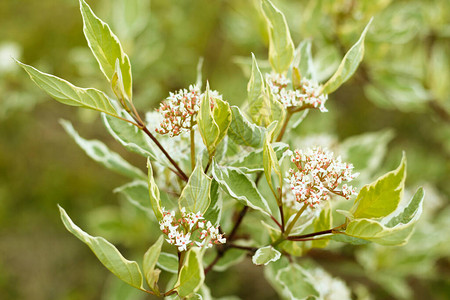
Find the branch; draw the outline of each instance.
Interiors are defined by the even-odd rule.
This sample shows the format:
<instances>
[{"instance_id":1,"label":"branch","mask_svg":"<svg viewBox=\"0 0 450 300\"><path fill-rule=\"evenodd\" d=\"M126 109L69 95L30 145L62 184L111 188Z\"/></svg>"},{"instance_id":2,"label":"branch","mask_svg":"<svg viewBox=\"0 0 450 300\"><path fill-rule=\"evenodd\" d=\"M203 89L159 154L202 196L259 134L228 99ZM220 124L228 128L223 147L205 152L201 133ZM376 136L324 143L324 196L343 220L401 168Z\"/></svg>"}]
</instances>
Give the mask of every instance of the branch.
<instances>
[{"instance_id":1,"label":"branch","mask_svg":"<svg viewBox=\"0 0 450 300\"><path fill-rule=\"evenodd\" d=\"M183 181L187 182L189 178L181 169L177 163L171 157L160 143L148 129L144 124L140 123L140 127L139 128L144 131L163 153L169 161L175 168L176 170L175 174L180 177Z\"/></svg>"},{"instance_id":2,"label":"branch","mask_svg":"<svg viewBox=\"0 0 450 300\"><path fill-rule=\"evenodd\" d=\"M294 241L299 239L302 240L308 238L309 238L320 235L335 233L336 231L336 229L334 228L332 229L326 230L313 233L302 235L292 236L288 236L287 239L290 240Z\"/></svg>"}]
</instances>

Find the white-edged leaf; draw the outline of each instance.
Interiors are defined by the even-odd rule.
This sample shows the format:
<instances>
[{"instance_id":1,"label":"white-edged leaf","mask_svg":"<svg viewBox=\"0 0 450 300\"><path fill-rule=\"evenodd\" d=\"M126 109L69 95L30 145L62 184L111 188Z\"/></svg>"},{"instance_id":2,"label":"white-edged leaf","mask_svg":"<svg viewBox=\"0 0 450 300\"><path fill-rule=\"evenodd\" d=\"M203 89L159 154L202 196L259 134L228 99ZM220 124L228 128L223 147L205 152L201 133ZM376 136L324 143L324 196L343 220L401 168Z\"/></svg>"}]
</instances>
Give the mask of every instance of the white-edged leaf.
<instances>
[{"instance_id":1,"label":"white-edged leaf","mask_svg":"<svg viewBox=\"0 0 450 300\"><path fill-rule=\"evenodd\" d=\"M100 141L96 140L87 140L83 138L78 134L69 121L64 120L60 120L61 125L63 126L65 130L86 153L89 157L101 164L107 168L113 171L133 179L145 179L146 177L144 173L139 169L133 166L125 160L118 154L109 149L105 144Z\"/></svg>"},{"instance_id":2,"label":"white-edged leaf","mask_svg":"<svg viewBox=\"0 0 450 300\"><path fill-rule=\"evenodd\" d=\"M180 271L178 279L175 285L179 296L183 298L193 294L199 290L203 283L205 278L200 248L195 247L186 252L186 253L183 265Z\"/></svg>"},{"instance_id":3,"label":"white-edged leaf","mask_svg":"<svg viewBox=\"0 0 450 300\"><path fill-rule=\"evenodd\" d=\"M288 295L288 299L299 300L303 299L307 299L319 297L319 293L314 286L312 277L302 268L296 264L291 264L286 267L278 271L276 275L275 280L279 282L283 289L283 294Z\"/></svg>"},{"instance_id":4,"label":"white-edged leaf","mask_svg":"<svg viewBox=\"0 0 450 300\"><path fill-rule=\"evenodd\" d=\"M204 218L209 221L215 226L219 225L222 213L222 205L223 201L220 193L219 192L219 184L214 180L213 179L211 183L210 194L211 201L208 208L204 214Z\"/></svg>"},{"instance_id":5,"label":"white-edged leaf","mask_svg":"<svg viewBox=\"0 0 450 300\"><path fill-rule=\"evenodd\" d=\"M406 158L404 154L401 163L397 169L387 173L376 180L376 181L369 185L365 185L360 191L350 211L355 219L362 218L379 218L384 217L395 211L399 204L403 194L404 186L406 175Z\"/></svg>"},{"instance_id":6,"label":"white-edged leaf","mask_svg":"<svg viewBox=\"0 0 450 300\"><path fill-rule=\"evenodd\" d=\"M56 100L64 104L86 108L106 113L113 116L117 116L116 110L105 93L102 92L93 88L81 88L74 85L67 81L50 74L44 73L30 66L17 61L17 62L29 75L32 80L43 90Z\"/></svg>"},{"instance_id":7,"label":"white-edged leaf","mask_svg":"<svg viewBox=\"0 0 450 300\"><path fill-rule=\"evenodd\" d=\"M168 272L171 273L176 274L178 271L178 258L176 255L168 253L162 252L161 251L159 258L157 262L157 266L163 270Z\"/></svg>"},{"instance_id":8,"label":"white-edged leaf","mask_svg":"<svg viewBox=\"0 0 450 300\"><path fill-rule=\"evenodd\" d=\"M130 60L123 50L121 45L116 35L111 30L107 24L98 18L84 0L80 0L80 9L83 21L83 31L89 46L92 52L99 64L101 70L110 82L113 78L114 74L117 74L115 69L117 60L120 67L123 87L129 100L132 101L132 78Z\"/></svg>"},{"instance_id":9,"label":"white-edged leaf","mask_svg":"<svg viewBox=\"0 0 450 300\"><path fill-rule=\"evenodd\" d=\"M276 261L281 257L281 253L277 250L271 246L269 245L270 246L263 247L258 249L252 257L252 262L256 265L266 265L272 262Z\"/></svg>"},{"instance_id":10,"label":"white-edged leaf","mask_svg":"<svg viewBox=\"0 0 450 300\"><path fill-rule=\"evenodd\" d=\"M159 294L159 290L157 285L159 277L160 271L159 269L155 269L158 260L161 252L161 248L164 240L164 236L162 234L158 239L146 252L144 256L143 263L143 267L144 275L149 286L151 290L158 294Z\"/></svg>"},{"instance_id":11,"label":"white-edged leaf","mask_svg":"<svg viewBox=\"0 0 450 300\"><path fill-rule=\"evenodd\" d=\"M263 127L260 127L255 124L248 121L237 106L231 106L232 120L230 126L228 130L228 136L237 144L257 148L262 147L265 130Z\"/></svg>"},{"instance_id":12,"label":"white-edged leaf","mask_svg":"<svg viewBox=\"0 0 450 300\"><path fill-rule=\"evenodd\" d=\"M400 207L395 212L379 221L371 219L356 219L350 222L345 230L345 234L349 236L374 242L384 245L398 246L406 244L413 231L415 223L417 222L422 212L424 193L422 188L419 188L413 197L404 206Z\"/></svg>"},{"instance_id":13,"label":"white-edged leaf","mask_svg":"<svg viewBox=\"0 0 450 300\"><path fill-rule=\"evenodd\" d=\"M248 98L248 114L256 125L264 125L263 114L260 113L264 106L264 95L265 89L264 78L259 68L255 57L252 52L252 71L250 79L247 86Z\"/></svg>"},{"instance_id":14,"label":"white-edged leaf","mask_svg":"<svg viewBox=\"0 0 450 300\"><path fill-rule=\"evenodd\" d=\"M220 130L218 124L214 120L213 114L211 111L211 104L209 84L207 84L206 90L201 100L200 105L199 111L197 119L198 127L203 140L204 144L207 148L210 157L214 156L218 138L220 134Z\"/></svg>"},{"instance_id":15,"label":"white-edged leaf","mask_svg":"<svg viewBox=\"0 0 450 300\"><path fill-rule=\"evenodd\" d=\"M262 212L265 214L270 216L270 209L267 202L258 190L254 182L238 169L237 168L220 166L213 162L212 175L222 189L233 198L245 205Z\"/></svg>"},{"instance_id":16,"label":"white-edged leaf","mask_svg":"<svg viewBox=\"0 0 450 300\"><path fill-rule=\"evenodd\" d=\"M217 148L219 144L225 137L227 133L231 123L232 119L232 115L231 111L230 106L227 102L219 98L213 100L215 101L213 112L213 115L214 121L217 125L219 129L219 134L217 139L215 143Z\"/></svg>"},{"instance_id":17,"label":"white-edged leaf","mask_svg":"<svg viewBox=\"0 0 450 300\"><path fill-rule=\"evenodd\" d=\"M294 57L294 46L284 14L279 9L274 6L270 0L262 0L262 9L268 26L269 38L269 60L274 70L278 73L283 73L287 71Z\"/></svg>"},{"instance_id":18,"label":"white-edged leaf","mask_svg":"<svg viewBox=\"0 0 450 300\"><path fill-rule=\"evenodd\" d=\"M266 137L264 142L263 155L264 171L266 179L276 199L278 206L282 206L281 200L281 196L278 192L277 188L281 188L283 183L282 178L282 174L279 162L276 154L270 143L273 131L267 132ZM278 179L278 182L272 182L272 172L274 172Z\"/></svg>"},{"instance_id":19,"label":"white-edged leaf","mask_svg":"<svg viewBox=\"0 0 450 300\"><path fill-rule=\"evenodd\" d=\"M317 76L312 57L311 48L311 44L312 46L311 40L304 40L298 46L295 53L294 66L298 66L298 68L301 78L305 78L314 80L317 80Z\"/></svg>"},{"instance_id":20,"label":"white-edged leaf","mask_svg":"<svg viewBox=\"0 0 450 300\"><path fill-rule=\"evenodd\" d=\"M159 189L155 181L153 176L153 172L150 160L147 160L148 176L148 185L150 198L150 202L154 213L158 221L162 219L163 216L162 211L160 194Z\"/></svg>"},{"instance_id":21,"label":"white-edged leaf","mask_svg":"<svg viewBox=\"0 0 450 300\"><path fill-rule=\"evenodd\" d=\"M155 149L152 143L142 130L131 124L122 120L110 116L106 114L102 114L102 119L105 126L110 134L121 144L129 150L133 152L141 155L147 158L148 157L153 160L158 160ZM125 119L126 117L124 114L123 116Z\"/></svg>"},{"instance_id":22,"label":"white-edged leaf","mask_svg":"<svg viewBox=\"0 0 450 300\"><path fill-rule=\"evenodd\" d=\"M116 192L123 194L129 202L146 213L149 216L153 216L153 211L150 202L148 187L147 181L139 180L135 181L125 184L113 190Z\"/></svg>"},{"instance_id":23,"label":"white-edged leaf","mask_svg":"<svg viewBox=\"0 0 450 300\"><path fill-rule=\"evenodd\" d=\"M70 218L62 207L58 206L60 211L61 218L67 230L70 232L83 242L88 245L103 265L111 271L115 275L125 282L134 287L139 289L143 289L143 277L141 271L137 262L125 259L117 249L117 248L105 239L101 237L94 237L81 230Z\"/></svg>"},{"instance_id":24,"label":"white-edged leaf","mask_svg":"<svg viewBox=\"0 0 450 300\"><path fill-rule=\"evenodd\" d=\"M237 167L242 170L246 173L250 173L255 172L264 171L263 156L263 148L256 150L242 156L237 160L232 162L229 166ZM278 160L282 158L283 154L290 146L284 143L279 142L271 144L271 145L275 153Z\"/></svg>"},{"instance_id":25,"label":"white-edged leaf","mask_svg":"<svg viewBox=\"0 0 450 300\"><path fill-rule=\"evenodd\" d=\"M184 207L187 213L191 212L204 214L208 208L211 201L210 197L211 183L211 179L203 172L203 168L200 160L197 164L181 194L178 202L180 209Z\"/></svg>"},{"instance_id":26,"label":"white-edged leaf","mask_svg":"<svg viewBox=\"0 0 450 300\"><path fill-rule=\"evenodd\" d=\"M338 88L352 76L356 70L363 58L364 54L364 40L367 32L373 19L371 19L364 29L359 39L346 54L340 64L337 70L334 74L325 84L322 89L322 93L329 94L333 92Z\"/></svg>"}]
</instances>

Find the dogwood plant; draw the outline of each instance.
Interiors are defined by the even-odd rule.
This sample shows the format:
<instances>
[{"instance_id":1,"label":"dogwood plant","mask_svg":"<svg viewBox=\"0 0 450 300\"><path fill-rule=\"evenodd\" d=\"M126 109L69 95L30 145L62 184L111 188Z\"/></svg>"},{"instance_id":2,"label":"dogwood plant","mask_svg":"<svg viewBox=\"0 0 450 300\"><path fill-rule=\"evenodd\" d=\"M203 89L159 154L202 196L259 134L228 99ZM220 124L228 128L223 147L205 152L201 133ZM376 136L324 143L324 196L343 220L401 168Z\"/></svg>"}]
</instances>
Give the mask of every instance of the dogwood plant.
<instances>
[{"instance_id":1,"label":"dogwood plant","mask_svg":"<svg viewBox=\"0 0 450 300\"><path fill-rule=\"evenodd\" d=\"M197 83L169 95L154 112L148 112L144 120L133 104L131 64L119 41L107 24L98 18L84 0L80 0L84 34L102 72L111 85L112 95L93 88L81 88L53 75L44 73L28 65L18 62L37 85L60 103L99 111L109 133L127 149L147 158L148 176L100 142L83 139L68 121L62 121L62 125L88 155L108 168L131 178L133 182L120 189L137 208L144 210L161 231L153 233L155 242L144 255L142 264L125 259L115 246L103 238L89 235L72 222L64 209L60 207L61 218L67 230L88 245L101 262L120 279L143 292L161 297L198 298L209 297L204 281L209 272L226 268L240 260L248 252L254 265L264 265L266 278L282 298L301 299L350 294L344 283L328 275L321 269L309 270L297 259L313 248L324 248L331 241L356 244L372 242L384 245L400 245L406 243L421 213L424 193L420 187L410 200L403 198L406 170L406 157L402 159L398 168L361 187L359 183L353 184L358 175L351 164L329 149L318 147L301 149L288 143L291 129L298 126L310 109L326 114L328 96L352 76L363 58L365 37L371 22L363 30L360 38L347 53L333 76L324 83L316 81L310 41L303 41L295 49L284 14L268 0L261 0L261 9L269 34L269 61L272 70L265 74L261 72L256 59L252 54L252 71L247 87L248 97L244 107L231 106L217 91L211 90L208 82L203 88L200 75ZM173 273L173 279L163 284L159 279L161 271ZM347 209L336 210L335 206L344 202ZM259 224L245 224L249 216ZM236 210L233 214L223 208Z\"/></svg>"}]
</instances>

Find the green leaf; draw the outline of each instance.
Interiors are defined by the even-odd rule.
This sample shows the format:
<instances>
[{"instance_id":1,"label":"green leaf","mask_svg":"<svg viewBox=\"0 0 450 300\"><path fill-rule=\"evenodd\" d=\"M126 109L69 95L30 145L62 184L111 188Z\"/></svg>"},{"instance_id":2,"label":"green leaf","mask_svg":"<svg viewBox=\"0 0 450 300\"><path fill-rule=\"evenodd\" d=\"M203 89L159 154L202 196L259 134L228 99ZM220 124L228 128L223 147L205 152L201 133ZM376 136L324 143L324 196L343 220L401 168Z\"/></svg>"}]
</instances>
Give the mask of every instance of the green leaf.
<instances>
[{"instance_id":1,"label":"green leaf","mask_svg":"<svg viewBox=\"0 0 450 300\"><path fill-rule=\"evenodd\" d=\"M294 65L298 67L299 72L302 78L305 78L315 80L317 76L315 68L313 62L311 50L311 44L312 46L311 40L305 40L300 43L295 53L296 59L294 59ZM295 60L298 59L298 62Z\"/></svg>"},{"instance_id":2,"label":"green leaf","mask_svg":"<svg viewBox=\"0 0 450 300\"><path fill-rule=\"evenodd\" d=\"M218 98L214 99L215 102L213 111L213 115L214 121L217 125L219 129L219 134L215 143L216 148L217 147L219 143L223 140L227 133L231 123L232 119L232 115L230 107L228 103Z\"/></svg>"},{"instance_id":3,"label":"green leaf","mask_svg":"<svg viewBox=\"0 0 450 300\"><path fill-rule=\"evenodd\" d=\"M179 199L179 208L186 208L186 212L199 213L204 214L208 208L210 204L211 200L210 198L211 180L203 171L202 164L198 162L195 168L190 177L188 182L184 188Z\"/></svg>"},{"instance_id":4,"label":"green leaf","mask_svg":"<svg viewBox=\"0 0 450 300\"><path fill-rule=\"evenodd\" d=\"M379 178L373 183L369 185L365 185L360 191L350 211L350 212L356 219L361 218L379 218L384 217L395 211L399 204L403 194L404 184L406 176L406 157L403 155L402 161L397 169L387 173Z\"/></svg>"},{"instance_id":5,"label":"green leaf","mask_svg":"<svg viewBox=\"0 0 450 300\"><path fill-rule=\"evenodd\" d=\"M338 88L352 76L356 70L363 58L364 54L364 40L367 32L373 19L371 19L364 29L359 39L346 54L340 64L337 70L331 78L325 84L322 89L322 93L329 94L333 92Z\"/></svg>"},{"instance_id":6,"label":"green leaf","mask_svg":"<svg viewBox=\"0 0 450 300\"><path fill-rule=\"evenodd\" d=\"M280 189L283 183L281 169L275 152L270 143L272 132L267 132L264 144L263 156L264 172L268 183L276 199L278 206L282 205L280 193L277 191L277 187ZM273 170L278 178L278 183L274 184L272 181L272 172Z\"/></svg>"},{"instance_id":7,"label":"green leaf","mask_svg":"<svg viewBox=\"0 0 450 300\"><path fill-rule=\"evenodd\" d=\"M167 272L176 274L178 271L178 258L176 255L168 253L162 252L159 257L157 264L158 267Z\"/></svg>"},{"instance_id":8,"label":"green leaf","mask_svg":"<svg viewBox=\"0 0 450 300\"><path fill-rule=\"evenodd\" d=\"M178 294L181 298L186 297L194 293L199 290L202 285L204 281L204 273L201 254L199 248L195 247L189 250L186 254L184 262L179 275L177 283L175 284Z\"/></svg>"},{"instance_id":9,"label":"green leaf","mask_svg":"<svg viewBox=\"0 0 450 300\"><path fill-rule=\"evenodd\" d=\"M117 113L106 94L98 90L91 88L81 88L75 86L69 82L50 74L47 74L40 71L31 66L22 63L17 61L22 68L27 72L32 80L43 90L56 100L66 105L77 106L103 112L113 116L117 116Z\"/></svg>"},{"instance_id":10,"label":"green leaf","mask_svg":"<svg viewBox=\"0 0 450 300\"><path fill-rule=\"evenodd\" d=\"M130 99L126 92L124 86L122 72L120 68L120 64L119 59L116 59L115 66L115 71L110 81L111 81L111 87L113 91L117 98L120 102L124 103L123 101L126 99Z\"/></svg>"},{"instance_id":11,"label":"green leaf","mask_svg":"<svg viewBox=\"0 0 450 300\"><path fill-rule=\"evenodd\" d=\"M385 225L390 228L397 226L399 224L408 224L414 219L421 208L424 198L425 194L423 188L419 188L416 192L411 200L409 201L407 205L400 206L398 210L402 211L396 215L394 211L393 216Z\"/></svg>"},{"instance_id":12,"label":"green leaf","mask_svg":"<svg viewBox=\"0 0 450 300\"><path fill-rule=\"evenodd\" d=\"M260 127L255 124L248 121L237 106L231 106L232 120L228 131L228 135L236 144L258 148L262 146L265 129L262 127Z\"/></svg>"},{"instance_id":13,"label":"green leaf","mask_svg":"<svg viewBox=\"0 0 450 300\"><path fill-rule=\"evenodd\" d=\"M343 234L334 234L328 237L328 238L335 241L340 242L342 242L354 245L362 245L370 243L368 240L366 240L350 236Z\"/></svg>"},{"instance_id":14,"label":"green leaf","mask_svg":"<svg viewBox=\"0 0 450 300\"><path fill-rule=\"evenodd\" d=\"M411 200L401 206L391 215L378 221L369 219L357 219L350 222L347 226L345 233L350 236L367 240L381 244L394 246L403 245L407 242L412 233L415 224L421 215L424 196L423 188L419 188Z\"/></svg>"},{"instance_id":15,"label":"green leaf","mask_svg":"<svg viewBox=\"0 0 450 300\"><path fill-rule=\"evenodd\" d=\"M110 116L102 113L103 122L109 133L121 144L129 150L133 152L141 155L147 158L148 157L153 160L158 160L155 149L152 143L142 130L131 124L122 120Z\"/></svg>"},{"instance_id":16,"label":"green leaf","mask_svg":"<svg viewBox=\"0 0 450 300\"><path fill-rule=\"evenodd\" d=\"M215 152L215 148L218 143L217 142L218 138L220 134L220 129L214 119L213 115L211 111L211 103L209 89L209 84L207 84L206 90L201 100L199 111L197 119L198 127L204 143L207 148L210 157L213 157Z\"/></svg>"},{"instance_id":17,"label":"green leaf","mask_svg":"<svg viewBox=\"0 0 450 300\"><path fill-rule=\"evenodd\" d=\"M148 188L148 184L144 181L134 181L114 189L114 192L118 192L123 194L131 204L132 204L146 213L147 215L152 216L153 212L150 203L149 193Z\"/></svg>"},{"instance_id":18,"label":"green leaf","mask_svg":"<svg viewBox=\"0 0 450 300\"><path fill-rule=\"evenodd\" d=\"M237 168L220 166L213 162L212 174L214 178L219 184L220 187L233 198L245 205L262 212L265 214L270 216L270 211L267 202L258 190L254 182L238 169Z\"/></svg>"},{"instance_id":19,"label":"green leaf","mask_svg":"<svg viewBox=\"0 0 450 300\"><path fill-rule=\"evenodd\" d=\"M231 163L231 166L238 167L243 170L247 173L255 172L264 171L264 167L263 150L265 149L258 149L240 157L239 159ZM280 143L275 143L271 144L272 148L276 154L277 160L281 159L284 153L289 147L287 144L279 142Z\"/></svg>"},{"instance_id":20,"label":"green leaf","mask_svg":"<svg viewBox=\"0 0 450 300\"><path fill-rule=\"evenodd\" d=\"M70 232L83 242L88 245L103 265L111 271L115 275L125 282L134 287L143 290L143 279L142 274L137 262L128 260L124 258L114 245L110 243L105 239L101 237L94 237L81 230L77 225L75 225L62 207L58 206L60 211L61 218L67 230Z\"/></svg>"},{"instance_id":21,"label":"green leaf","mask_svg":"<svg viewBox=\"0 0 450 300\"><path fill-rule=\"evenodd\" d=\"M255 57L252 52L252 71L250 79L247 86L248 96L248 114L257 125L264 125L263 114L260 113L264 106L264 93L265 89L264 80L263 76L260 71Z\"/></svg>"},{"instance_id":22,"label":"green leaf","mask_svg":"<svg viewBox=\"0 0 450 300\"><path fill-rule=\"evenodd\" d=\"M269 60L274 70L278 73L283 73L287 71L294 57L294 46L285 17L281 11L273 5L271 1L267 0L262 0L262 9L268 26L269 38Z\"/></svg>"},{"instance_id":23,"label":"green leaf","mask_svg":"<svg viewBox=\"0 0 450 300\"><path fill-rule=\"evenodd\" d=\"M106 145L101 142L97 140L87 140L80 137L70 122L65 120L59 121L66 131L75 141L86 153L89 157L101 164L107 168L115 172L134 179L145 179L146 177L144 173L139 169L131 165L118 154L110 150Z\"/></svg>"},{"instance_id":24,"label":"green leaf","mask_svg":"<svg viewBox=\"0 0 450 300\"><path fill-rule=\"evenodd\" d=\"M276 261L281 257L281 253L277 250L271 246L269 245L270 246L263 247L258 249L255 253L252 258L252 262L256 265L266 265L272 262Z\"/></svg>"},{"instance_id":25,"label":"green leaf","mask_svg":"<svg viewBox=\"0 0 450 300\"><path fill-rule=\"evenodd\" d=\"M238 249L230 248L230 249L226 251L224 255L220 258L218 262L214 265L213 270L217 272L221 272L225 271L232 266L240 263L246 256L246 252L240 249Z\"/></svg>"},{"instance_id":26,"label":"green leaf","mask_svg":"<svg viewBox=\"0 0 450 300\"><path fill-rule=\"evenodd\" d=\"M283 251L291 255L299 257L303 255L305 251L305 244L294 241L284 240L279 246Z\"/></svg>"},{"instance_id":27,"label":"green leaf","mask_svg":"<svg viewBox=\"0 0 450 300\"><path fill-rule=\"evenodd\" d=\"M132 78L130 61L128 57L124 52L120 43L117 37L111 30L107 24L98 18L84 0L80 0L80 9L83 20L83 31L89 46L92 52L99 64L101 70L110 82L113 78L114 74L117 74L115 69L117 60L123 82L122 83L123 86L129 101L132 101Z\"/></svg>"},{"instance_id":28,"label":"green leaf","mask_svg":"<svg viewBox=\"0 0 450 300\"><path fill-rule=\"evenodd\" d=\"M159 294L159 290L157 284L159 279L160 271L159 269L155 269L155 267L161 252L161 248L164 240L164 237L161 235L158 239L145 253L143 261L143 265L144 275L149 286L151 290L158 294Z\"/></svg>"},{"instance_id":29,"label":"green leaf","mask_svg":"<svg viewBox=\"0 0 450 300\"><path fill-rule=\"evenodd\" d=\"M275 122L277 122L274 130L272 135L273 137L278 136L280 130L283 125L285 117L286 117L286 110L283 105L282 103L275 99L275 97L274 97L269 89L267 89L267 92L269 96L265 98L265 103L268 113L266 117L266 126L268 127L274 123Z\"/></svg>"},{"instance_id":30,"label":"green leaf","mask_svg":"<svg viewBox=\"0 0 450 300\"><path fill-rule=\"evenodd\" d=\"M150 201L153 211L158 221L162 219L163 216L162 211L160 195L159 189L154 179L153 174L152 166L151 165L150 160L147 160L148 174L148 185L149 189Z\"/></svg>"},{"instance_id":31,"label":"green leaf","mask_svg":"<svg viewBox=\"0 0 450 300\"><path fill-rule=\"evenodd\" d=\"M275 280L279 281L279 282L283 288L283 293L287 295L289 299L308 299L312 297L319 297L319 292L315 288L312 282L311 276L302 268L296 264L292 264L278 271Z\"/></svg>"},{"instance_id":32,"label":"green leaf","mask_svg":"<svg viewBox=\"0 0 450 300\"><path fill-rule=\"evenodd\" d=\"M213 179L211 183L210 196L211 200L210 204L208 208L204 214L204 218L209 221L215 226L219 225L220 220L222 211L222 204L223 202L220 194L218 188L219 190L219 184L214 180Z\"/></svg>"},{"instance_id":33,"label":"green leaf","mask_svg":"<svg viewBox=\"0 0 450 300\"><path fill-rule=\"evenodd\" d=\"M314 232L325 231L323 230L328 230L333 227L332 226L332 214L331 205L329 201L327 201L325 206L320 213L319 217L314 220ZM321 240L317 239L312 241L312 247L323 248L327 246L330 240L326 239Z\"/></svg>"},{"instance_id":34,"label":"green leaf","mask_svg":"<svg viewBox=\"0 0 450 300\"><path fill-rule=\"evenodd\" d=\"M282 256L280 259L264 267L264 276L265 278L268 282L276 291L282 300L283 299L289 299L286 297L290 296L284 293L285 288L284 287L284 286L281 282L276 279L276 276L280 270L285 268L289 266L289 261L286 256Z\"/></svg>"}]
</instances>

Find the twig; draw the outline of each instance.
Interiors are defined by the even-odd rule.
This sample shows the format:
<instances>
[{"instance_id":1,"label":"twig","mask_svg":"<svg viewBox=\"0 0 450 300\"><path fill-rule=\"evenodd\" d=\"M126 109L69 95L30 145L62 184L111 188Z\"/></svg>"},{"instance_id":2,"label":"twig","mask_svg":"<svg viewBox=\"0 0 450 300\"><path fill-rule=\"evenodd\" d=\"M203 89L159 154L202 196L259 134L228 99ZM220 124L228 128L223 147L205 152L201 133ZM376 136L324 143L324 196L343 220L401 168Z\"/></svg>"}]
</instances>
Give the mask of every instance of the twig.
<instances>
[{"instance_id":1,"label":"twig","mask_svg":"<svg viewBox=\"0 0 450 300\"><path fill-rule=\"evenodd\" d=\"M189 178L188 177L181 169L177 163L171 157L160 143L148 129L145 125L141 123L142 124L138 124L143 127L139 127L144 131L163 153L169 161L175 168L177 172L175 172L183 181L187 182Z\"/></svg>"},{"instance_id":2,"label":"twig","mask_svg":"<svg viewBox=\"0 0 450 300\"><path fill-rule=\"evenodd\" d=\"M231 248L239 249L248 251L254 253L256 252L258 248L254 247L249 247L232 244L229 244L228 247Z\"/></svg>"}]
</instances>

